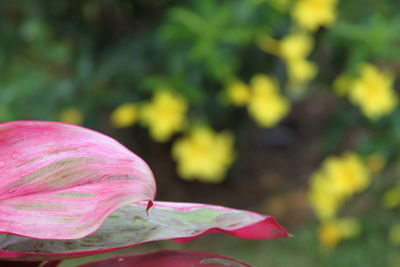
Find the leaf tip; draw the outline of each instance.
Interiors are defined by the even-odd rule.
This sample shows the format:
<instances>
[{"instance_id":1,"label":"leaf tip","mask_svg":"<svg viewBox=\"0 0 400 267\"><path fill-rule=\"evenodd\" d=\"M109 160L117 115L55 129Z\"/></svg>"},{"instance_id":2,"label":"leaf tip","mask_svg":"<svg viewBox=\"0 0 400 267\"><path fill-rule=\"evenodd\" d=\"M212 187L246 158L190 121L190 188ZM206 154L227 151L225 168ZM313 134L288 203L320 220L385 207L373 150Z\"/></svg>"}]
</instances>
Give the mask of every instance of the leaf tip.
<instances>
[{"instance_id":1,"label":"leaf tip","mask_svg":"<svg viewBox=\"0 0 400 267\"><path fill-rule=\"evenodd\" d=\"M153 201L152 200L148 200L146 208L146 213L148 217L149 214L149 210L153 205Z\"/></svg>"}]
</instances>

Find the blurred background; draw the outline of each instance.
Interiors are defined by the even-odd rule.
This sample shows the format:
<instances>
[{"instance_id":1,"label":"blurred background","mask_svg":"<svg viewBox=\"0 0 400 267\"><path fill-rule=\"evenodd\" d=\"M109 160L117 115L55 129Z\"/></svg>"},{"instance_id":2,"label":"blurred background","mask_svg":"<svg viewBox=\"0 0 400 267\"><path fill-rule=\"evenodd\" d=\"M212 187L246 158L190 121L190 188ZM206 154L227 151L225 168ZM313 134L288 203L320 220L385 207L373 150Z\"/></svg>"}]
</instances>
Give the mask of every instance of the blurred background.
<instances>
[{"instance_id":1,"label":"blurred background","mask_svg":"<svg viewBox=\"0 0 400 267\"><path fill-rule=\"evenodd\" d=\"M189 1L169 0L90 0L84 1L0 0L0 121L23 120L52 120L82 125L111 135L146 160L154 171L158 185L158 200L210 203L251 210L275 216L295 237L280 240L246 241L220 235L211 235L183 244L165 241L111 253L115 255L135 254L162 249L200 250L219 253L246 261L257 266L400 266L400 224L398 215L400 203L399 165L400 133L399 84L400 62L400 3L392 0L198 0ZM71 266L90 259L68 260L63 266Z\"/></svg>"}]
</instances>

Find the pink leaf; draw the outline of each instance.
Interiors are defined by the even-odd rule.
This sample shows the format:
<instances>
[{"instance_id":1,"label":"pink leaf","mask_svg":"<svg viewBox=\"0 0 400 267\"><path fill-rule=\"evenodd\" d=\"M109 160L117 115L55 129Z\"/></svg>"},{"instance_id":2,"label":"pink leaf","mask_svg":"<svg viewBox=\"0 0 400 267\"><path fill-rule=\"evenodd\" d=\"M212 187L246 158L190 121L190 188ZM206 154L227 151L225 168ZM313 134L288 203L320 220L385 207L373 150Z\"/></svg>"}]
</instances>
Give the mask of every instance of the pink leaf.
<instances>
[{"instance_id":1,"label":"pink leaf","mask_svg":"<svg viewBox=\"0 0 400 267\"><path fill-rule=\"evenodd\" d=\"M53 260L90 255L106 252L120 248L127 247L147 242L170 239L187 240L212 232L219 232L246 239L260 239L285 237L289 236L284 228L279 225L273 217L261 215L256 213L211 205L183 203L159 202L155 201L153 207L149 210L147 215L145 209L148 203L144 200L123 207L113 212L96 232L83 238L75 240L41 240L11 235L0 235L0 258L16 258L20 260Z\"/></svg>"},{"instance_id":2,"label":"pink leaf","mask_svg":"<svg viewBox=\"0 0 400 267\"><path fill-rule=\"evenodd\" d=\"M0 266L3 267L56 267L58 266L60 262L59 261L47 262L34 262L16 261L0 261Z\"/></svg>"},{"instance_id":3,"label":"pink leaf","mask_svg":"<svg viewBox=\"0 0 400 267\"><path fill-rule=\"evenodd\" d=\"M120 207L137 200L153 200L155 193L155 182L151 171L145 162L115 140L97 132L77 126L62 123L34 121L20 121L0 124L0 232L41 239L74 239L81 238L97 230L108 215Z\"/></svg>"},{"instance_id":4,"label":"pink leaf","mask_svg":"<svg viewBox=\"0 0 400 267\"><path fill-rule=\"evenodd\" d=\"M231 258L211 253L182 251L158 251L160 252L124 257L118 257L89 263L78 266L79 267L107 267L111 266L116 267L153 267L157 266L168 267L188 267L186 266L196 267L250 267L250 265Z\"/></svg>"}]
</instances>

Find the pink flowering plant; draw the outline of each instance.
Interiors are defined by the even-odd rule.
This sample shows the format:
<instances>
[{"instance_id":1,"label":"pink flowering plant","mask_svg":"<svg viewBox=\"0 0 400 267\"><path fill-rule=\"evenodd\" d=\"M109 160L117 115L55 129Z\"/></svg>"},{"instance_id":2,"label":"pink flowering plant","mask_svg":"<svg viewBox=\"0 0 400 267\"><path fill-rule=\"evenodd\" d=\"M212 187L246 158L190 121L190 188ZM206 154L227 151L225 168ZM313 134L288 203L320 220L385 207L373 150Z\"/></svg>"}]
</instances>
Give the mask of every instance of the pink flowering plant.
<instances>
[{"instance_id":1,"label":"pink flowering plant","mask_svg":"<svg viewBox=\"0 0 400 267\"><path fill-rule=\"evenodd\" d=\"M17 121L0 124L1 173L0 196L0 256L2 260L14 261L7 264L18 266L15 261L46 261L48 265L40 266L55 266L59 260L102 253L143 243L160 240L187 241L207 233L220 232L240 238L251 239L261 239L287 237L288 233L274 218L247 211L239 210L212 205L155 201L156 189L155 179L148 165L139 157L110 137L82 127L63 123L38 121ZM168 251L147 255L135 256L91 263L83 266L188 266L178 264L200 264L211 260L211 264L225 264L230 261L235 264L247 265L226 257L205 253Z\"/></svg>"}]
</instances>

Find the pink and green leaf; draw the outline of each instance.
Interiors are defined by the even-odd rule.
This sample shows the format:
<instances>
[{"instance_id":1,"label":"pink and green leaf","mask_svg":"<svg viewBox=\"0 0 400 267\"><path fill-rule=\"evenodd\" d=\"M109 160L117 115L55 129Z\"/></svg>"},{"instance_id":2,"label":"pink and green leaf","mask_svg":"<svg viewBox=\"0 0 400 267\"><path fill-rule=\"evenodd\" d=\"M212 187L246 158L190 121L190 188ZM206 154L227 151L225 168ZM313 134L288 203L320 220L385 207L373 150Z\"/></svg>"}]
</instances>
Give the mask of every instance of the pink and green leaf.
<instances>
[{"instance_id":1,"label":"pink and green leaf","mask_svg":"<svg viewBox=\"0 0 400 267\"><path fill-rule=\"evenodd\" d=\"M81 238L97 230L108 215L115 210L134 201L141 200L152 200L155 195L155 182L150 169L144 161L113 139L97 132L77 126L53 122L27 121L0 123L0 233L12 234L41 239L74 239Z\"/></svg>"},{"instance_id":2,"label":"pink and green leaf","mask_svg":"<svg viewBox=\"0 0 400 267\"><path fill-rule=\"evenodd\" d=\"M171 239L178 241L186 241L207 233L220 232L241 238L258 239L285 237L289 234L271 217L249 212L210 205L161 202L155 202L153 208L149 210L155 195L155 182L150 169L144 161L113 139L102 134L77 126L52 122L27 121L0 124L0 258L31 261L46 260L55 260L96 254L153 241Z\"/></svg>"},{"instance_id":3,"label":"pink and green leaf","mask_svg":"<svg viewBox=\"0 0 400 267\"><path fill-rule=\"evenodd\" d=\"M210 232L219 232L245 239L261 239L287 237L288 233L276 221L273 217L261 215L256 213L210 205L181 203L155 202L147 215L145 209L147 202L143 201L125 206L113 212L96 232L83 238L74 240L42 240L10 235L0 235L0 258L17 258L21 260L53 260L91 255L152 241L173 239L184 240L189 240Z\"/></svg>"},{"instance_id":4,"label":"pink and green leaf","mask_svg":"<svg viewBox=\"0 0 400 267\"><path fill-rule=\"evenodd\" d=\"M130 267L134 266L147 267L161 266L166 267L185 267L189 266L196 267L251 267L247 264L238 260L212 253L181 251L158 251L160 252L124 257L119 257L98 261L92 262L78 266L79 267L107 267L111 266L116 267Z\"/></svg>"}]
</instances>

